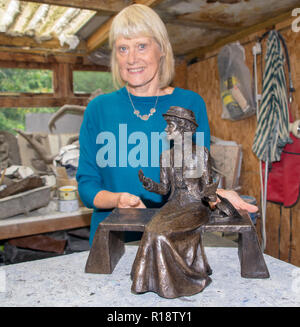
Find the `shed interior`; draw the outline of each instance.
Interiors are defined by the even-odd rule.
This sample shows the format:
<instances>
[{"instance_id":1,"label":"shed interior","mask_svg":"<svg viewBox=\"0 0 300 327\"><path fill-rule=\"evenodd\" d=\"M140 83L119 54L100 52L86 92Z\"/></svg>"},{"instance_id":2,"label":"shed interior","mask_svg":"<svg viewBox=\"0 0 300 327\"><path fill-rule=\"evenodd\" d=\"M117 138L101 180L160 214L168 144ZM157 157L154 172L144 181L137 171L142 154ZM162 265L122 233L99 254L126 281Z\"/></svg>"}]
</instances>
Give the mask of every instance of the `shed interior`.
<instances>
[{"instance_id":1,"label":"shed interior","mask_svg":"<svg viewBox=\"0 0 300 327\"><path fill-rule=\"evenodd\" d=\"M53 90L46 93L0 92L0 108L60 107L66 104L87 106L90 94L73 91L73 71L91 71L110 72L109 61L110 50L107 42L109 30L113 17L123 8L133 3L141 3L152 7L160 16L166 25L176 59L176 74L172 85L193 90L201 95L205 101L212 135L227 141L234 141L242 145L243 153L239 193L253 196L260 202L260 188L259 161L252 151L252 145L257 123L255 115L244 120L232 122L221 118L222 102L220 95L220 81L218 69L218 53L224 45L238 41L245 49L246 64L251 73L253 69L253 57L252 50L259 37L269 30L275 29L281 32L287 44L290 58L292 78L294 86L292 113L294 120L300 119L299 105L300 101L300 47L297 16L300 12L300 0L191 0L187 1L177 0L107 0L103 1L89 0L34 0L28 1L0 0L0 68L45 69L53 71ZM266 232L267 236L265 253L300 267L300 203L288 208L280 204L267 202ZM258 94L262 89L262 77L263 57L258 55L257 67L258 73ZM261 231L261 220L259 218L256 226L259 236ZM261 44L266 49L266 39Z\"/></svg>"}]
</instances>

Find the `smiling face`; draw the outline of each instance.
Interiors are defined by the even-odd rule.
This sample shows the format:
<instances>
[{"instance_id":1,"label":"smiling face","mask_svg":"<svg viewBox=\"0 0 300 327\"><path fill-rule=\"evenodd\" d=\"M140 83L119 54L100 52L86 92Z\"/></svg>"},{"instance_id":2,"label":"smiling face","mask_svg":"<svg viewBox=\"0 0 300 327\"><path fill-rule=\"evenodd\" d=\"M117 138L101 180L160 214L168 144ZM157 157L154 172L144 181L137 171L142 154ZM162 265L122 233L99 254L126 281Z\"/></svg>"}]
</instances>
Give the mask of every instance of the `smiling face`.
<instances>
[{"instance_id":1,"label":"smiling face","mask_svg":"<svg viewBox=\"0 0 300 327\"><path fill-rule=\"evenodd\" d=\"M155 40L149 37L138 37L129 39L122 37L118 37L115 43L116 51L116 57L118 64L121 77L123 81L128 83L128 87L133 94L139 89L146 90L158 88L159 82L159 73L160 59L162 55L159 45L155 41Z\"/></svg>"}]
</instances>

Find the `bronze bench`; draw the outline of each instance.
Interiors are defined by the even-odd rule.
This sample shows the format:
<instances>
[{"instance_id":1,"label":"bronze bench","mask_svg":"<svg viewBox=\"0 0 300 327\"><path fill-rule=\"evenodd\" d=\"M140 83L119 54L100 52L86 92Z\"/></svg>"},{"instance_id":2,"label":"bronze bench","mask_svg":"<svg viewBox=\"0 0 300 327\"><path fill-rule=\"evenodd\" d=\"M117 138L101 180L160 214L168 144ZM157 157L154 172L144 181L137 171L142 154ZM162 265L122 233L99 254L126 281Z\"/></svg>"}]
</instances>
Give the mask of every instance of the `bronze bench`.
<instances>
[{"instance_id":1,"label":"bronze bench","mask_svg":"<svg viewBox=\"0 0 300 327\"><path fill-rule=\"evenodd\" d=\"M104 221L100 223L96 232L86 265L85 269L85 273L111 274L119 260L124 253L125 249L123 238L123 232L128 231L138 231L143 232L146 225L159 209L120 209L116 208L112 212ZM238 221L229 219L226 223L222 222L211 222L204 225L201 228L203 232L238 232L238 253L241 270L241 276L247 278L268 278L269 274L257 236L255 228L247 212L245 211L239 211L243 219Z\"/></svg>"}]
</instances>

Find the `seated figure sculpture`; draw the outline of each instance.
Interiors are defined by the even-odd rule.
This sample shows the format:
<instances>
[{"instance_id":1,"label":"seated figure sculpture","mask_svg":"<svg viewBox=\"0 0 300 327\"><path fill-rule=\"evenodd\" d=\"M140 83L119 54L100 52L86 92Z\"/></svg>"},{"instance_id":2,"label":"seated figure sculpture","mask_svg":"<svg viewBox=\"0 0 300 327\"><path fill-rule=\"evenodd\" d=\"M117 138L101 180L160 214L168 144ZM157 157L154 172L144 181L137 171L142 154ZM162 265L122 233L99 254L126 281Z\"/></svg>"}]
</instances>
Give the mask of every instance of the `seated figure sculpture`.
<instances>
[{"instance_id":1,"label":"seated figure sculpture","mask_svg":"<svg viewBox=\"0 0 300 327\"><path fill-rule=\"evenodd\" d=\"M216 202L217 198L216 191L219 182L213 183L209 150L203 146L199 146L192 142L192 134L196 132L197 125L194 114L191 110L179 107L172 107L163 115L167 123L166 132L168 139L174 141L174 146L169 150L163 152L160 159L160 184L144 176L142 170L139 171L139 178L146 190L164 195L170 194L167 202L145 227L144 233L131 271L132 285L131 289L133 293L155 292L164 298L173 298L192 295L202 291L212 281L209 276L212 272L207 260L202 242L201 226L207 223L210 218L212 210L209 205L210 201ZM226 211L227 206L220 199L225 209L219 211Z\"/></svg>"}]
</instances>

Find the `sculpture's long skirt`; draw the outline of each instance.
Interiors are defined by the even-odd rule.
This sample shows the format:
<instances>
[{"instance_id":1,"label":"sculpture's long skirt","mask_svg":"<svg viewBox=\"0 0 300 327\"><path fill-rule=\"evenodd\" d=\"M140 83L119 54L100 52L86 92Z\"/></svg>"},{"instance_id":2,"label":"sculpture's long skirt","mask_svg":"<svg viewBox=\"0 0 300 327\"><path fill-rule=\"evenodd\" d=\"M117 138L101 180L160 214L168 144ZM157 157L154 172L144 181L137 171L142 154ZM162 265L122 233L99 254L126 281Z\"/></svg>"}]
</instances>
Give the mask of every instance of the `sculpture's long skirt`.
<instances>
[{"instance_id":1,"label":"sculpture's long skirt","mask_svg":"<svg viewBox=\"0 0 300 327\"><path fill-rule=\"evenodd\" d=\"M211 281L209 274L211 274L211 270L208 264L202 243L202 237L201 226L208 221L208 209L199 202L194 202L182 205L175 197L164 206L153 218L146 226L131 272L132 284L132 292L137 293L141 293L152 291L166 298L172 298L192 295L202 291Z\"/></svg>"}]
</instances>

